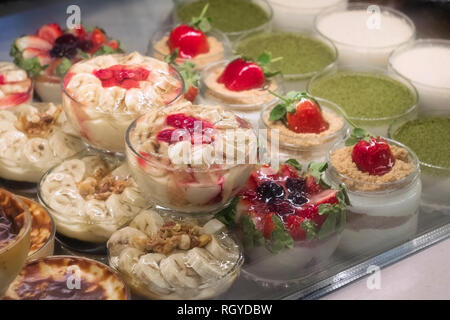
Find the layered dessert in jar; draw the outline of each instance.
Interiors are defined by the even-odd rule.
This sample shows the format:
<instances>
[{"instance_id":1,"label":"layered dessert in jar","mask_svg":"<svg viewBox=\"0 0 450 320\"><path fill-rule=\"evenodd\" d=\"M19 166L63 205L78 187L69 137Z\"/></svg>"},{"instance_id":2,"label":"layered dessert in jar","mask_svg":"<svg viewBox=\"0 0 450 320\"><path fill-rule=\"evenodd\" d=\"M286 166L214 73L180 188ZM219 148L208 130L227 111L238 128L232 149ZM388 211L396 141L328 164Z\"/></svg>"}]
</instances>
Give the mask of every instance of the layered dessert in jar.
<instances>
[{"instance_id":1,"label":"layered dessert in jar","mask_svg":"<svg viewBox=\"0 0 450 320\"><path fill-rule=\"evenodd\" d=\"M10 109L14 110L21 106L22 104L31 102L33 94L33 87L31 79L27 75L26 71L18 67L14 63L8 62L0 62L0 110Z\"/></svg>"},{"instance_id":2,"label":"layered dessert in jar","mask_svg":"<svg viewBox=\"0 0 450 320\"><path fill-rule=\"evenodd\" d=\"M280 161L285 161L291 158L298 160L301 164L306 165L312 161L325 161L328 151L332 145L341 140L346 135L347 125L342 110L335 104L323 99L313 97L304 92L297 92L291 91L285 96L280 96L281 102L275 106L269 106L261 113L260 124L260 129L267 129L267 149L270 154L277 155Z\"/></svg>"},{"instance_id":3,"label":"layered dessert in jar","mask_svg":"<svg viewBox=\"0 0 450 320\"><path fill-rule=\"evenodd\" d=\"M33 80L35 92L43 102L50 102L61 103L61 82L63 77L72 64L80 60L95 56L112 53L123 52L119 41L109 38L103 29L96 27L91 30L86 30L82 25L78 25L72 29L63 30L57 23L50 23L40 27L35 34L22 36L14 40L11 46L10 54L14 59L15 64L26 71Z\"/></svg>"},{"instance_id":4,"label":"layered dessert in jar","mask_svg":"<svg viewBox=\"0 0 450 320\"><path fill-rule=\"evenodd\" d=\"M347 226L342 235L339 249L348 254L366 254L388 249L402 242L410 239L417 231L418 215L421 193L421 187L419 161L413 151L404 145L393 140L371 136L364 130L357 127L346 141L335 145L330 151L329 157L330 168L325 179L333 185L344 184L348 187L348 195L351 205L348 209L347 220Z\"/></svg>"},{"instance_id":5,"label":"layered dessert in jar","mask_svg":"<svg viewBox=\"0 0 450 320\"><path fill-rule=\"evenodd\" d=\"M271 26L273 14L272 8L266 0L176 0L173 15L175 21L180 21L183 23L188 23L192 21L192 18L199 16L206 5L209 5L208 10L208 15L211 19L211 23L213 27L223 32L233 41L243 34L253 31L260 30L271 31Z\"/></svg>"},{"instance_id":6,"label":"layered dessert in jar","mask_svg":"<svg viewBox=\"0 0 450 320\"><path fill-rule=\"evenodd\" d=\"M285 31L263 32L256 32L244 35L237 42L234 49L239 54L243 56L255 59L263 52L270 52L273 57L284 57L273 65L275 70L280 70L285 81L284 85L287 91L291 90L298 91L305 90L307 82L316 74L320 72L329 66L334 64L338 56L336 48L328 39L311 33L292 31L287 30Z\"/></svg>"},{"instance_id":7,"label":"layered dessert in jar","mask_svg":"<svg viewBox=\"0 0 450 320\"><path fill-rule=\"evenodd\" d=\"M8 110L0 110L0 177L6 179L14 181L31 182L38 182L42 175L50 168L68 157L72 156L85 148L85 146L79 138L75 136L60 105L56 105L52 103L35 103L22 105L17 112Z\"/></svg>"},{"instance_id":8,"label":"layered dessert in jar","mask_svg":"<svg viewBox=\"0 0 450 320\"><path fill-rule=\"evenodd\" d=\"M214 297L226 291L238 277L243 260L241 249L227 231L224 225L214 218L205 224L201 224L194 219L164 217L152 210L148 210L141 213L126 227L114 233L108 241L109 259L110 264L113 268L117 269L135 294L152 299L206 299Z\"/></svg>"},{"instance_id":9,"label":"layered dessert in jar","mask_svg":"<svg viewBox=\"0 0 450 320\"><path fill-rule=\"evenodd\" d=\"M166 63L153 58L143 56L136 52L128 54L115 54L99 56L75 64L67 71L64 80L63 107L71 123L76 131L87 143L96 148L113 152L123 152L125 147L125 133L127 128L139 115L174 102L184 93L183 82L178 72Z\"/></svg>"},{"instance_id":10,"label":"layered dessert in jar","mask_svg":"<svg viewBox=\"0 0 450 320\"><path fill-rule=\"evenodd\" d=\"M31 216L25 204L11 193L4 189L0 189L0 298L3 296L10 283L11 283L20 271L26 259L30 248Z\"/></svg>"},{"instance_id":11,"label":"layered dessert in jar","mask_svg":"<svg viewBox=\"0 0 450 320\"><path fill-rule=\"evenodd\" d=\"M47 172L42 178L39 184L38 198L43 207L51 214L56 224L57 232L69 238L93 243L105 243L114 232L132 220L140 211L149 206L148 202L130 174L128 167L119 159L107 155L88 152L64 161Z\"/></svg>"},{"instance_id":12,"label":"layered dessert in jar","mask_svg":"<svg viewBox=\"0 0 450 320\"><path fill-rule=\"evenodd\" d=\"M392 53L389 59L389 68L393 70L411 81L418 91L420 99L419 113L423 114L432 113L435 111L448 111L450 98L450 63L450 41L438 39L420 39L399 48Z\"/></svg>"},{"instance_id":13,"label":"layered dessert in jar","mask_svg":"<svg viewBox=\"0 0 450 320\"><path fill-rule=\"evenodd\" d=\"M450 213L450 116L450 112L436 112L435 113L421 116L417 119L409 121L398 121L391 126L389 133L390 137L410 147L417 155L419 159L421 168L422 194L422 203L424 203L429 207Z\"/></svg>"},{"instance_id":14,"label":"layered dessert in jar","mask_svg":"<svg viewBox=\"0 0 450 320\"><path fill-rule=\"evenodd\" d=\"M200 16L194 18L187 23L158 30L154 33L150 41L149 48L149 55L153 56L158 59L163 60L168 55L173 55L177 64L183 64L186 60L194 63L197 69L202 69L208 64L222 60L230 54L231 46L226 35L220 31L212 28L211 23L212 19L209 18L207 12L209 5L208 3L203 9Z\"/></svg>"},{"instance_id":15,"label":"layered dessert in jar","mask_svg":"<svg viewBox=\"0 0 450 320\"><path fill-rule=\"evenodd\" d=\"M303 170L295 159L290 159L276 170L268 165L263 165L253 172L245 187L232 202L231 206L218 213L216 217L228 225L237 227L237 232L243 243L246 260L244 271L254 279L263 281L283 283L290 280L294 280L304 275L306 271L313 267L317 269L330 257L338 246L340 235L346 223L346 205L348 204L345 189L332 189L322 180L322 174L327 168L327 163L312 162Z\"/></svg>"},{"instance_id":16,"label":"layered dessert in jar","mask_svg":"<svg viewBox=\"0 0 450 320\"><path fill-rule=\"evenodd\" d=\"M283 93L283 84L282 79L277 72L271 70L270 65L283 57L274 58L268 53L263 53L254 61L244 59L239 57L231 61L221 61L217 63L209 65L202 73L201 91L201 97L204 102L219 104L248 120L256 127L258 126L259 115L263 108L269 106L273 106L278 102L278 98L271 94L271 92Z\"/></svg>"},{"instance_id":17,"label":"layered dessert in jar","mask_svg":"<svg viewBox=\"0 0 450 320\"><path fill-rule=\"evenodd\" d=\"M245 183L256 161L257 140L251 124L219 106L209 105L194 105L189 102L182 102L144 115L131 125L127 133L127 161L137 183L144 193L148 195L155 204L164 209L185 213L213 213L226 205Z\"/></svg>"},{"instance_id":18,"label":"layered dessert in jar","mask_svg":"<svg viewBox=\"0 0 450 320\"><path fill-rule=\"evenodd\" d=\"M389 54L398 47L414 40L416 34L416 30L412 21L404 14L396 10L378 5L372 5L368 4L349 4L347 7L343 6L329 9L321 13L316 17L314 27L317 32L323 36L331 39L336 46L339 52L339 56L338 60L339 64L355 64L368 65L380 67L386 67L388 63Z\"/></svg>"},{"instance_id":19,"label":"layered dessert in jar","mask_svg":"<svg viewBox=\"0 0 450 320\"><path fill-rule=\"evenodd\" d=\"M113 269L97 261L81 257L67 256L50 256L52 257L41 258L27 263L20 272L16 279L12 283L8 289L4 298L6 300L126 300L130 299L129 292L126 285Z\"/></svg>"},{"instance_id":20,"label":"layered dessert in jar","mask_svg":"<svg viewBox=\"0 0 450 320\"><path fill-rule=\"evenodd\" d=\"M338 67L334 66L315 76L308 84L307 90L309 94L332 101L342 108L354 126L361 127L375 135L387 136L389 125L400 119L414 119L418 113L418 94L413 85L405 78L381 68L348 65Z\"/></svg>"}]
</instances>

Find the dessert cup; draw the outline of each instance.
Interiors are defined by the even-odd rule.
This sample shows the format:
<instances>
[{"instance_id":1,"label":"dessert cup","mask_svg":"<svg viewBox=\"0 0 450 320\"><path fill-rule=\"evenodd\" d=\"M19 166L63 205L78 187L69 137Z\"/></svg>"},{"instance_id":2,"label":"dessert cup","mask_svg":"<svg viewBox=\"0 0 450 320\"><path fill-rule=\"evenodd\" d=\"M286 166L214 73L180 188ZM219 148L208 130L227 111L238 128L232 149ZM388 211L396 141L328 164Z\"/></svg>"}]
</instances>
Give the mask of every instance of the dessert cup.
<instances>
[{"instance_id":1,"label":"dessert cup","mask_svg":"<svg viewBox=\"0 0 450 320\"><path fill-rule=\"evenodd\" d=\"M109 264L119 272L134 293L147 298L165 300L192 300L212 298L226 291L238 277L243 261L242 250L220 221L213 219L205 224L200 224L195 220L186 218L162 216L154 211L144 211L132 221L130 225L114 233L108 242Z\"/></svg>"},{"instance_id":2,"label":"dessert cup","mask_svg":"<svg viewBox=\"0 0 450 320\"><path fill-rule=\"evenodd\" d=\"M0 110L7 110L14 111L20 108L21 105L30 103L32 101L33 93L33 82L27 75L25 71L16 66L11 62L0 62Z\"/></svg>"},{"instance_id":3,"label":"dessert cup","mask_svg":"<svg viewBox=\"0 0 450 320\"><path fill-rule=\"evenodd\" d=\"M30 214L25 204L18 198L4 189L0 189L0 224L4 230L0 239L0 297L2 297L10 284L20 271L27 257L30 246L30 236L32 221Z\"/></svg>"},{"instance_id":4,"label":"dessert cup","mask_svg":"<svg viewBox=\"0 0 450 320\"><path fill-rule=\"evenodd\" d=\"M371 182L361 179L356 179L338 171L333 164L332 157L336 150L342 149L345 145L344 141L336 144L329 152L327 160L330 165L326 175L326 180L334 186L343 184L347 187L350 204L347 215L347 226L342 235L339 250L349 255L355 255L372 253L388 249L411 238L416 233L421 192L421 187L419 162L416 155L412 150L400 143L390 139L386 139L389 145L408 150L408 160L413 166L413 171L404 177L390 182Z\"/></svg>"},{"instance_id":5,"label":"dessert cup","mask_svg":"<svg viewBox=\"0 0 450 320\"><path fill-rule=\"evenodd\" d=\"M62 103L62 99L61 84L62 78L57 76L39 75L34 78L34 90L37 95L41 101L45 102Z\"/></svg>"}]
</instances>

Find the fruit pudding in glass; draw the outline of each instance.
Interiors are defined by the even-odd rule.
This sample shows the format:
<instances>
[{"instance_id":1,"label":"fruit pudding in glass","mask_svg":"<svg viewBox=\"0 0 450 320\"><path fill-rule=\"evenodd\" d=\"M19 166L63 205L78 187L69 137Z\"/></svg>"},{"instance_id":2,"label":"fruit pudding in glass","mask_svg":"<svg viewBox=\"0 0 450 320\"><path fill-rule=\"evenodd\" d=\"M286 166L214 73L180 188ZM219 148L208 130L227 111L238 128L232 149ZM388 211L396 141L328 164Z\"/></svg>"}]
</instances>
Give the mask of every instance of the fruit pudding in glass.
<instances>
[{"instance_id":1,"label":"fruit pudding in glass","mask_svg":"<svg viewBox=\"0 0 450 320\"><path fill-rule=\"evenodd\" d=\"M209 5L206 5L199 17L195 17L187 24L182 24L175 26L167 27L156 31L151 38L148 50L149 55L161 60L164 60L166 56L173 55L177 64L183 64L186 60L194 63L197 69L203 69L207 64L222 60L231 53L231 45L226 35L220 31L212 28L210 23L210 19L206 17Z\"/></svg>"},{"instance_id":2,"label":"fruit pudding in glass","mask_svg":"<svg viewBox=\"0 0 450 320\"><path fill-rule=\"evenodd\" d=\"M237 231L243 243L246 260L244 272L255 280L276 284L285 283L303 276L312 268L317 269L332 255L338 245L341 233L346 224L346 205L348 204L345 189L332 189L322 181L322 174L327 168L327 163L313 162L302 172L299 164L295 159L290 159L276 170L268 165L263 165L253 172L244 189L240 191L230 206L217 214L216 218L230 226L237 226Z\"/></svg>"},{"instance_id":3,"label":"fruit pudding in glass","mask_svg":"<svg viewBox=\"0 0 450 320\"><path fill-rule=\"evenodd\" d=\"M14 63L8 62L0 62L0 110L9 109L13 110L25 103L29 103L32 101L33 91L33 87L31 79L27 75L26 71L18 67Z\"/></svg>"},{"instance_id":4,"label":"fruit pudding in glass","mask_svg":"<svg viewBox=\"0 0 450 320\"><path fill-rule=\"evenodd\" d=\"M332 185L345 184L348 189L348 194L351 205L348 209L347 226L343 233L339 249L348 254L370 254L391 248L411 238L417 232L418 215L421 193L421 187L419 163L416 155L407 147L393 140L372 136L358 127L345 142L338 143L330 150L328 158L330 165L326 178Z\"/></svg>"},{"instance_id":5,"label":"fruit pudding in glass","mask_svg":"<svg viewBox=\"0 0 450 320\"><path fill-rule=\"evenodd\" d=\"M119 230L112 235L107 244L109 252L109 262L112 267L117 269L135 294L152 299L206 299L214 297L226 291L238 277L243 260L242 250L227 231L224 225L215 218L204 224L193 219L162 216L151 210L146 210L137 215L129 226Z\"/></svg>"},{"instance_id":6,"label":"fruit pudding in glass","mask_svg":"<svg viewBox=\"0 0 450 320\"><path fill-rule=\"evenodd\" d=\"M425 115L420 115L418 119L407 121L400 121L393 123L389 130L389 136L411 148L417 155L420 160L422 188L422 203L433 210L450 213L450 115L450 111L430 111Z\"/></svg>"},{"instance_id":7,"label":"fruit pudding in glass","mask_svg":"<svg viewBox=\"0 0 450 320\"><path fill-rule=\"evenodd\" d=\"M75 64L69 69L64 79L63 107L71 123L79 135L89 144L95 148L112 152L123 152L125 147L125 133L128 126L138 117L147 112L174 102L184 93L183 82L178 72L166 63L152 58L140 55L137 51L129 54L118 54L98 56Z\"/></svg>"},{"instance_id":8,"label":"fruit pudding in glass","mask_svg":"<svg viewBox=\"0 0 450 320\"><path fill-rule=\"evenodd\" d=\"M389 125L399 119L412 119L416 117L418 112L418 94L414 86L406 79L399 75L381 68L351 65L344 66L332 66L321 73L312 78L307 87L307 92L314 96L323 98L335 103L341 107L354 125L365 129L375 136L387 136Z\"/></svg>"},{"instance_id":9,"label":"fruit pudding in glass","mask_svg":"<svg viewBox=\"0 0 450 320\"><path fill-rule=\"evenodd\" d=\"M156 205L164 209L185 213L213 213L226 205L245 183L257 159L257 142L251 124L219 106L201 105L194 105L189 102L181 102L142 116L129 127L127 134L127 161L137 183Z\"/></svg>"},{"instance_id":10,"label":"fruit pudding in glass","mask_svg":"<svg viewBox=\"0 0 450 320\"><path fill-rule=\"evenodd\" d=\"M79 25L72 29L64 30L56 23L50 23L40 27L35 34L23 36L16 38L11 46L10 54L14 59L14 63L21 68L25 70L34 82L34 90L43 102L50 102L61 103L61 82L63 77L72 64L80 60L99 55L121 52L123 51L118 40L110 39L102 28L96 27L89 31L85 30L83 26Z\"/></svg>"},{"instance_id":11,"label":"fruit pudding in glass","mask_svg":"<svg viewBox=\"0 0 450 320\"><path fill-rule=\"evenodd\" d=\"M260 129L267 129L267 148L272 155L276 154L281 162L291 158L298 160L301 164L306 165L312 161L324 161L331 146L343 138L346 134L347 126L341 109L333 103L323 99L313 97L303 92L290 92L285 96L280 96L281 103L275 106L269 106L261 113L260 124Z\"/></svg>"},{"instance_id":12,"label":"fruit pudding in glass","mask_svg":"<svg viewBox=\"0 0 450 320\"><path fill-rule=\"evenodd\" d=\"M75 134L71 128L60 105L56 105L52 103L33 103L32 105L24 104L15 112L8 110L0 110L0 177L6 179L14 181L31 182L38 182L42 175L50 168L68 157L72 156L85 148L83 143Z\"/></svg>"},{"instance_id":13,"label":"fruit pudding in glass","mask_svg":"<svg viewBox=\"0 0 450 320\"><path fill-rule=\"evenodd\" d=\"M56 224L57 232L69 238L92 243L105 243L115 231L128 223L143 209L149 206L148 202L129 173L128 167L120 159L104 154L89 152L78 155L74 158L68 159L48 171L42 178L39 184L38 197L41 204L52 216Z\"/></svg>"},{"instance_id":14,"label":"fruit pudding in glass","mask_svg":"<svg viewBox=\"0 0 450 320\"><path fill-rule=\"evenodd\" d=\"M131 298L127 287L123 280L119 277L113 269L97 261L81 257L67 256L49 256L51 257L42 258L28 262L23 268L8 289L4 298L6 300L127 300Z\"/></svg>"},{"instance_id":15,"label":"fruit pudding in glass","mask_svg":"<svg viewBox=\"0 0 450 320\"><path fill-rule=\"evenodd\" d=\"M277 72L272 72L269 65L278 59L272 59L270 54L264 53L255 61L248 60L241 58L237 58L231 61L221 61L210 65L203 71L200 91L203 102L205 103L222 105L226 109L233 111L238 115L250 121L257 128L260 113L263 108L267 106L274 106L278 101L277 97L273 96L270 92L283 93L283 86L282 79Z\"/></svg>"},{"instance_id":16,"label":"fruit pudding in glass","mask_svg":"<svg viewBox=\"0 0 450 320\"><path fill-rule=\"evenodd\" d=\"M9 285L14 279L20 271L27 257L30 247L30 236L32 221L30 214L25 204L11 193L4 189L0 189L0 298L2 297Z\"/></svg>"}]
</instances>

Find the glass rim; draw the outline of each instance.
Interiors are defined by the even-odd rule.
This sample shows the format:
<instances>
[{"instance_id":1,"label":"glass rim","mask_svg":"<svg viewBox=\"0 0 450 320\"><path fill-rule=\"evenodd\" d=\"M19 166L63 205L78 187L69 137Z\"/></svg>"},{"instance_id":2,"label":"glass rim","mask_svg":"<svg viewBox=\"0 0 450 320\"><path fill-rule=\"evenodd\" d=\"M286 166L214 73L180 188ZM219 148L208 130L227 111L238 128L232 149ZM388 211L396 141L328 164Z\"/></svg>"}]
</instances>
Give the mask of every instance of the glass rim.
<instances>
[{"instance_id":1,"label":"glass rim","mask_svg":"<svg viewBox=\"0 0 450 320\"><path fill-rule=\"evenodd\" d=\"M347 0L335 0L334 4L329 4L324 6L320 6L320 5L308 7L303 6L300 4L286 4L281 0L269 0L271 4L272 3L284 8L301 9L309 10L310 9L312 10L326 8L334 7L347 2Z\"/></svg>"}]
</instances>

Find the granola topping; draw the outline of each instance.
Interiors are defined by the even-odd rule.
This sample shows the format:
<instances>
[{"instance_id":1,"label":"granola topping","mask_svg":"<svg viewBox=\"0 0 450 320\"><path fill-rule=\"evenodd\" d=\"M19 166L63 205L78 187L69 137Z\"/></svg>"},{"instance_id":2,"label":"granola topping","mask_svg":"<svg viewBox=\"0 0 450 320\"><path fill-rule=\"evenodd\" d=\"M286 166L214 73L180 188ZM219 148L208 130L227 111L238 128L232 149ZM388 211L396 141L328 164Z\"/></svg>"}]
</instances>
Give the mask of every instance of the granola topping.
<instances>
[{"instance_id":1,"label":"granola topping","mask_svg":"<svg viewBox=\"0 0 450 320\"><path fill-rule=\"evenodd\" d=\"M52 128L62 111L63 108L52 105L44 112L39 112L27 114L23 114L19 116L15 123L15 127L30 137L46 137L52 132Z\"/></svg>"}]
</instances>

